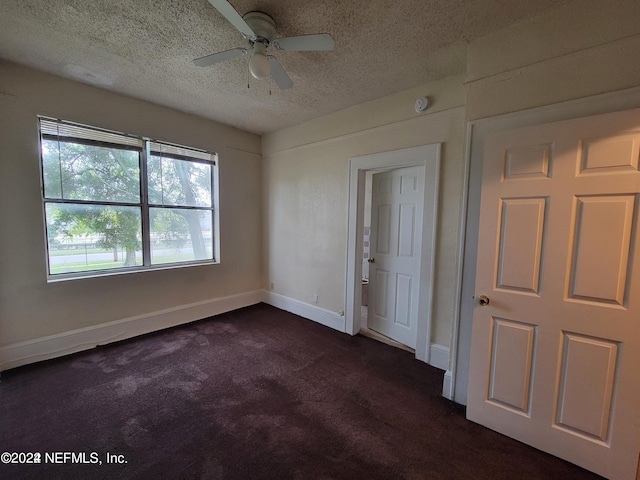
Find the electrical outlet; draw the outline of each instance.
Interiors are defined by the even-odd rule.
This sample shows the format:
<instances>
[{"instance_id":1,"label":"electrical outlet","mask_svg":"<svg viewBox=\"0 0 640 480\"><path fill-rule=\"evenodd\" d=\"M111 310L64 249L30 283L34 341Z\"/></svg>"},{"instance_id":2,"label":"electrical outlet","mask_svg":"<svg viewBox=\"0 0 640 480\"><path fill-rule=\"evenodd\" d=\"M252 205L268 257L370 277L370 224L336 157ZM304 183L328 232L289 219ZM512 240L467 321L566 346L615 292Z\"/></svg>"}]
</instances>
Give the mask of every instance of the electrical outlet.
<instances>
[{"instance_id":1,"label":"electrical outlet","mask_svg":"<svg viewBox=\"0 0 640 480\"><path fill-rule=\"evenodd\" d=\"M271 282L270 285L270 290L274 290L274 282Z\"/></svg>"},{"instance_id":2,"label":"electrical outlet","mask_svg":"<svg viewBox=\"0 0 640 480\"><path fill-rule=\"evenodd\" d=\"M314 304L318 304L319 299L318 294L314 294L313 297L313 302Z\"/></svg>"}]
</instances>

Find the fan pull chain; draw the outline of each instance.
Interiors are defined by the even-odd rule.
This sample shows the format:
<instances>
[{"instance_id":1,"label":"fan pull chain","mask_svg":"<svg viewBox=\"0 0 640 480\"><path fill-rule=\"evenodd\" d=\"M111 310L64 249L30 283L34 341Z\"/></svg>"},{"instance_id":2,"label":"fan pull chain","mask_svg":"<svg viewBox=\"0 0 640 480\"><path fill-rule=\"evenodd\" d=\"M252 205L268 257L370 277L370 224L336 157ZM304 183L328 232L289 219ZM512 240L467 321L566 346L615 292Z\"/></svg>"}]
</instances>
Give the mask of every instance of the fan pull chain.
<instances>
[{"instance_id":1,"label":"fan pull chain","mask_svg":"<svg viewBox=\"0 0 640 480\"><path fill-rule=\"evenodd\" d=\"M247 75L247 88L250 89L250 61L252 53L250 53L247 60L247 69L246 71Z\"/></svg>"}]
</instances>

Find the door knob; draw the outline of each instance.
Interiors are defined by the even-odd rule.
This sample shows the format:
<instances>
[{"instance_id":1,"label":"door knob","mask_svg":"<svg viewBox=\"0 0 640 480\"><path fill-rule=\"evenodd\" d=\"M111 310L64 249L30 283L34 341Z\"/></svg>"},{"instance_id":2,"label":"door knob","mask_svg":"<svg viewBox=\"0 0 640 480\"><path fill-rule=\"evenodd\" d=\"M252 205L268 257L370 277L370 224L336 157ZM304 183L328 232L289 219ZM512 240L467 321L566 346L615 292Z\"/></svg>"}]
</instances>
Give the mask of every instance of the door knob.
<instances>
[{"instance_id":1,"label":"door knob","mask_svg":"<svg viewBox=\"0 0 640 480\"><path fill-rule=\"evenodd\" d=\"M490 299L488 296L484 295L481 295L476 298L478 298L478 302L480 306L486 306L490 304Z\"/></svg>"},{"instance_id":2,"label":"door knob","mask_svg":"<svg viewBox=\"0 0 640 480\"><path fill-rule=\"evenodd\" d=\"M375 258L369 258L368 261L370 263L375 263Z\"/></svg>"}]
</instances>

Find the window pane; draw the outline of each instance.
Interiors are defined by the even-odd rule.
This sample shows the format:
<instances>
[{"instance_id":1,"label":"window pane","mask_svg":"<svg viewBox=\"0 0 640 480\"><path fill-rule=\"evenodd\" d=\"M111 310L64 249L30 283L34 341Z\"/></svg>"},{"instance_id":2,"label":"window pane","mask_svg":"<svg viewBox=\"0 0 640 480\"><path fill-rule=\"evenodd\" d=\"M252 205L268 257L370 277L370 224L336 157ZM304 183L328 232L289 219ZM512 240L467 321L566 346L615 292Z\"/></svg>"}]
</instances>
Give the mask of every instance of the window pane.
<instances>
[{"instance_id":1,"label":"window pane","mask_svg":"<svg viewBox=\"0 0 640 480\"><path fill-rule=\"evenodd\" d=\"M211 165L207 164L169 158L152 155L148 163L149 195L149 203L161 205L211 207Z\"/></svg>"},{"instance_id":2,"label":"window pane","mask_svg":"<svg viewBox=\"0 0 640 480\"><path fill-rule=\"evenodd\" d=\"M162 264L188 261L213 259L212 238L212 214L210 210L199 210L172 208L150 208L150 214L151 260L152 264Z\"/></svg>"},{"instance_id":3,"label":"window pane","mask_svg":"<svg viewBox=\"0 0 640 480\"><path fill-rule=\"evenodd\" d=\"M69 142L60 142L42 139L43 165L43 179L46 198L135 203L140 201L140 185L139 152L111 147L95 146Z\"/></svg>"},{"instance_id":4,"label":"window pane","mask_svg":"<svg viewBox=\"0 0 640 480\"><path fill-rule=\"evenodd\" d=\"M142 265L141 224L140 207L46 203L45 207L47 230L50 275L56 274L128 267Z\"/></svg>"},{"instance_id":5,"label":"window pane","mask_svg":"<svg viewBox=\"0 0 640 480\"><path fill-rule=\"evenodd\" d=\"M62 198L62 185L59 155L59 147L57 141L45 140L43 139L41 146L42 150L43 172L43 177L45 197L58 199Z\"/></svg>"}]
</instances>

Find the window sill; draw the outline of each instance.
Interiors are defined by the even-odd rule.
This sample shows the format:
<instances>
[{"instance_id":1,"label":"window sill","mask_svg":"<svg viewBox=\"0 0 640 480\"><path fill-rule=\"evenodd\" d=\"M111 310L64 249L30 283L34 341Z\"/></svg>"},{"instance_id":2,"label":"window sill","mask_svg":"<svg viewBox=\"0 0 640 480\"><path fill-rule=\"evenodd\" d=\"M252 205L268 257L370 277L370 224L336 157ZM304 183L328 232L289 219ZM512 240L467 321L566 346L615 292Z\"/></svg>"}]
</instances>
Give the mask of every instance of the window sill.
<instances>
[{"instance_id":1,"label":"window sill","mask_svg":"<svg viewBox=\"0 0 640 480\"><path fill-rule=\"evenodd\" d=\"M216 265L220 264L220 261L209 260L205 261L178 263L160 265L146 266L148 267L140 266L127 268L111 269L107 271L103 271L97 270L84 272L66 273L51 275L47 275L47 283L55 283L73 280L91 279L148 272L179 269L185 268L205 266Z\"/></svg>"}]
</instances>

